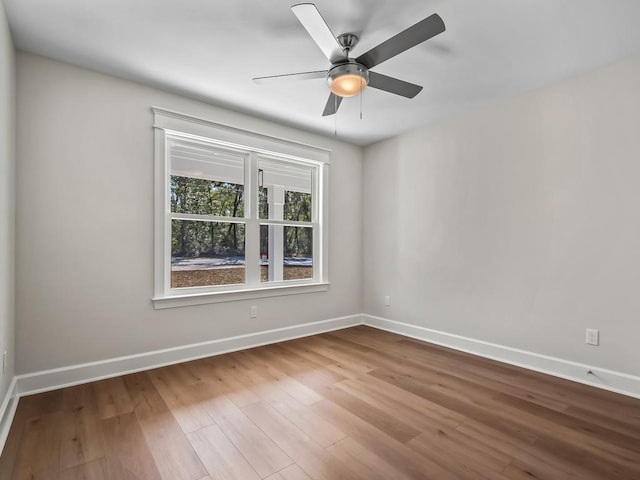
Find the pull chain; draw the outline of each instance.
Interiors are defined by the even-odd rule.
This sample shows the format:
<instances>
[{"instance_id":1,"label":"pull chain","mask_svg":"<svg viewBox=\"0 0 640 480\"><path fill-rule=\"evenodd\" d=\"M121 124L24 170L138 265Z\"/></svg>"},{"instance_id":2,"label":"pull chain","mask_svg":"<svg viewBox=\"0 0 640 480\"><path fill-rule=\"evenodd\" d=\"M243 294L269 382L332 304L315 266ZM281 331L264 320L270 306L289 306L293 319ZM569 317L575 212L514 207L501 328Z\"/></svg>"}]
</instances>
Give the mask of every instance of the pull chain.
<instances>
[{"instance_id":1,"label":"pull chain","mask_svg":"<svg viewBox=\"0 0 640 480\"><path fill-rule=\"evenodd\" d=\"M338 102L337 97L338 96L334 95L334 136L337 136L337 116Z\"/></svg>"},{"instance_id":2,"label":"pull chain","mask_svg":"<svg viewBox=\"0 0 640 480\"><path fill-rule=\"evenodd\" d=\"M363 114L362 112L363 108L363 104L364 86L364 82L362 79L361 83L360 98L360 120L364 119L363 118Z\"/></svg>"}]
</instances>

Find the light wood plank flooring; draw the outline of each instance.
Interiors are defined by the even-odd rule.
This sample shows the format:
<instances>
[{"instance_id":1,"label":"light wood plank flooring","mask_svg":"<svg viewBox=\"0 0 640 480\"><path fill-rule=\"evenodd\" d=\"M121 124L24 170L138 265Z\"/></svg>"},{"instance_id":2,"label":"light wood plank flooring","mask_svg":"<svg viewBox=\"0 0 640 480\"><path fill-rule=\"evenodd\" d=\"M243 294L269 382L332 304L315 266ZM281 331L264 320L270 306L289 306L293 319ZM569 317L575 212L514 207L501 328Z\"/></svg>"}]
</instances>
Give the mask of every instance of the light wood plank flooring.
<instances>
[{"instance_id":1,"label":"light wood plank flooring","mask_svg":"<svg viewBox=\"0 0 640 480\"><path fill-rule=\"evenodd\" d=\"M0 479L90 479L268 480L539 479L640 479L640 401L362 326L340 331L171 366L22 398L0 462Z\"/></svg>"}]
</instances>

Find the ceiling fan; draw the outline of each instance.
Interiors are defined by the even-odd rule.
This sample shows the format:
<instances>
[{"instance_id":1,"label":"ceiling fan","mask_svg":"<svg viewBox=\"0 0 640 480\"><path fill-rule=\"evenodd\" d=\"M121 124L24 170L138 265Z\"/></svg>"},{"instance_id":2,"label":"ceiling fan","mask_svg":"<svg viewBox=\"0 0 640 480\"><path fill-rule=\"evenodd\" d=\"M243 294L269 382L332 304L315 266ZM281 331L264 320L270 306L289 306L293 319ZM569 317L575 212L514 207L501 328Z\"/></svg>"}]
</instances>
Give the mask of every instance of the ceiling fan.
<instances>
[{"instance_id":1,"label":"ceiling fan","mask_svg":"<svg viewBox=\"0 0 640 480\"><path fill-rule=\"evenodd\" d=\"M371 71L370 69L395 56L445 31L444 22L439 15L433 14L401 32L354 59L349 58L349 54L356 45L359 39L354 33L345 33L335 37L315 5L311 3L302 3L291 6L293 12L315 42L331 63L331 67L327 70L258 77L252 79L258 81L288 78L312 79L325 77L331 91L322 116L332 115L336 113L343 98L359 95L367 86L412 99L422 90L421 86Z\"/></svg>"}]
</instances>

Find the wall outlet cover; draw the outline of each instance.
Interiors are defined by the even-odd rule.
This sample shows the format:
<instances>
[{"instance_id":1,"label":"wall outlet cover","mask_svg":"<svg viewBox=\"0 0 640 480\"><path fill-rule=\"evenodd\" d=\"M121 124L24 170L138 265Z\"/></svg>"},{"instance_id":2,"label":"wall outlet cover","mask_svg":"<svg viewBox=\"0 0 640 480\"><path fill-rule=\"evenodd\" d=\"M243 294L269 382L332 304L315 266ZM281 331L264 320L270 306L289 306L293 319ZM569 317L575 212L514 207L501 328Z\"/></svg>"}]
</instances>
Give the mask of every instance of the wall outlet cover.
<instances>
[{"instance_id":1,"label":"wall outlet cover","mask_svg":"<svg viewBox=\"0 0 640 480\"><path fill-rule=\"evenodd\" d=\"M596 329L588 329L590 328L586 329L586 343L589 345L599 346L599 331Z\"/></svg>"}]
</instances>

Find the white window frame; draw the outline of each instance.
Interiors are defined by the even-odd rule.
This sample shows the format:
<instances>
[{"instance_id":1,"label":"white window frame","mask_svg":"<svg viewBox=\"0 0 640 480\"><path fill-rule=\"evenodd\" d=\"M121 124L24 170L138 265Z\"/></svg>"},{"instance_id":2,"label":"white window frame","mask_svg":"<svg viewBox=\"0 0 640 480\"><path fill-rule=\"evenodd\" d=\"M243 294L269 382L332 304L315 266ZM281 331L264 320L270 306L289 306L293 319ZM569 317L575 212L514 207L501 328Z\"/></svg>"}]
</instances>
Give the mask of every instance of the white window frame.
<instances>
[{"instance_id":1,"label":"white window frame","mask_svg":"<svg viewBox=\"0 0 640 480\"><path fill-rule=\"evenodd\" d=\"M324 291L328 290L328 235L327 231L329 150L244 130L161 108L153 107L154 125L155 194L154 199L154 289L153 304L156 309L251 299L284 295ZM215 148L230 150L245 155L245 194L245 217L230 220L246 225L245 235L246 283L241 285L211 286L175 289L170 287L171 269L171 222L172 216L170 198L170 144L183 142L204 143ZM312 193L315 222L295 222L258 219L257 179L259 158L287 160L311 166L313 171ZM259 282L259 225L263 223L313 227L313 278L297 281Z\"/></svg>"}]
</instances>

